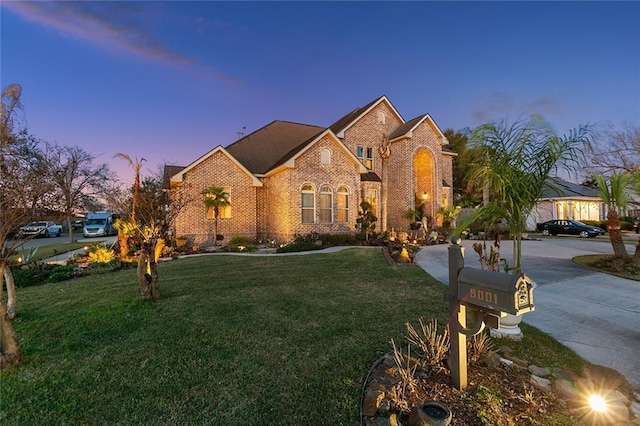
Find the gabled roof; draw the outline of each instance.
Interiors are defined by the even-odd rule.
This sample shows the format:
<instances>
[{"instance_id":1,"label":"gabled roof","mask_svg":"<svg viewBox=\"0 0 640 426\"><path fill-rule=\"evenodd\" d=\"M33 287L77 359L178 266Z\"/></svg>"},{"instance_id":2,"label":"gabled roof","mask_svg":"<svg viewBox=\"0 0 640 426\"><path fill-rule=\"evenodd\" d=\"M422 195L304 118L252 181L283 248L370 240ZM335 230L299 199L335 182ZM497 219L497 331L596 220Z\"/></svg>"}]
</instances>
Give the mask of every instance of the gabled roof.
<instances>
[{"instance_id":1,"label":"gabled roof","mask_svg":"<svg viewBox=\"0 0 640 426\"><path fill-rule=\"evenodd\" d=\"M328 127L322 132L314 136L310 139L297 146L276 162L272 168L270 169L268 174L279 171L283 168L291 168L295 166L295 160L306 151L311 148L314 144L326 136L330 136L351 160L359 166L360 173L366 173L366 168L360 161Z\"/></svg>"},{"instance_id":2,"label":"gabled roof","mask_svg":"<svg viewBox=\"0 0 640 426\"><path fill-rule=\"evenodd\" d=\"M171 178L171 182L182 182L184 173L187 173L195 167L215 154L219 152L227 157L245 173L253 180L252 186L263 186L262 182L258 179L241 163L237 159L221 146L217 146L217 147L207 153L196 160L186 167L180 170L175 174Z\"/></svg>"},{"instance_id":3,"label":"gabled roof","mask_svg":"<svg viewBox=\"0 0 640 426\"><path fill-rule=\"evenodd\" d=\"M172 177L180 172L185 168L184 166L166 165L165 165L163 169L163 176L162 189L170 189L170 183L171 177Z\"/></svg>"},{"instance_id":4,"label":"gabled roof","mask_svg":"<svg viewBox=\"0 0 640 426\"><path fill-rule=\"evenodd\" d=\"M598 191L595 189L569 182L557 177L550 177L545 182L540 199L571 198L584 198L599 199Z\"/></svg>"},{"instance_id":5,"label":"gabled roof","mask_svg":"<svg viewBox=\"0 0 640 426\"><path fill-rule=\"evenodd\" d=\"M269 124L244 137L226 148L227 152L234 157L252 173L258 175L264 174L281 164L297 152L303 149L313 138L325 129L321 127L284 121L274 121Z\"/></svg>"},{"instance_id":6,"label":"gabled roof","mask_svg":"<svg viewBox=\"0 0 640 426\"><path fill-rule=\"evenodd\" d=\"M344 132L356 122L381 102L386 102L391 109L401 122L405 121L388 99L383 95L363 107L359 108L344 116L329 127L338 137L343 138L344 136Z\"/></svg>"},{"instance_id":7,"label":"gabled roof","mask_svg":"<svg viewBox=\"0 0 640 426\"><path fill-rule=\"evenodd\" d=\"M429 114L424 114L410 120L397 128L389 135L389 141L391 142L406 137L411 137L414 130L422 123L426 121L436 134L440 141L440 145L447 145L448 141L441 130Z\"/></svg>"}]
</instances>

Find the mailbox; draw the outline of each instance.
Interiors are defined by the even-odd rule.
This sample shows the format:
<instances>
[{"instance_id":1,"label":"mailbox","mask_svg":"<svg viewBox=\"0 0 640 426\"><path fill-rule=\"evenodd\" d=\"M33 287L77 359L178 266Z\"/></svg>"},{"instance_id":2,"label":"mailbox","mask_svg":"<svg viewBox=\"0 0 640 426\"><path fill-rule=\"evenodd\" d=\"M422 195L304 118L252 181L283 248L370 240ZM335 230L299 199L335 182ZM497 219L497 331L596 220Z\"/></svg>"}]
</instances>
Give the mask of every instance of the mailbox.
<instances>
[{"instance_id":1,"label":"mailbox","mask_svg":"<svg viewBox=\"0 0 640 426\"><path fill-rule=\"evenodd\" d=\"M467 307L499 313L504 312L515 315L526 313L534 310L533 297L533 289L535 285L524 273L516 275L465 267L460 270L458 277L458 300Z\"/></svg>"}]
</instances>

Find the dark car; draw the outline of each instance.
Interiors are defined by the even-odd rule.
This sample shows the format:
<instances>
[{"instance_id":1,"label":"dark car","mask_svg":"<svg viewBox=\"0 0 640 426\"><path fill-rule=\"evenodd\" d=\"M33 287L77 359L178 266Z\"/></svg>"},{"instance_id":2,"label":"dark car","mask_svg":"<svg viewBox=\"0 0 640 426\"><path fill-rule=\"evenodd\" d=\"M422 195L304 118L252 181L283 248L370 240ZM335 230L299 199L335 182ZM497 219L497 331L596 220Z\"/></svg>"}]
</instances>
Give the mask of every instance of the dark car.
<instances>
[{"instance_id":1,"label":"dark car","mask_svg":"<svg viewBox=\"0 0 640 426\"><path fill-rule=\"evenodd\" d=\"M640 233L640 220L636 219L634 222L633 227L633 229L636 234Z\"/></svg>"},{"instance_id":2,"label":"dark car","mask_svg":"<svg viewBox=\"0 0 640 426\"><path fill-rule=\"evenodd\" d=\"M553 220L537 224L537 230L541 232L544 235L554 235L562 234L577 235L583 238L589 237L593 238L599 235L603 235L605 231L598 227L587 225L581 222L573 220Z\"/></svg>"}]
</instances>

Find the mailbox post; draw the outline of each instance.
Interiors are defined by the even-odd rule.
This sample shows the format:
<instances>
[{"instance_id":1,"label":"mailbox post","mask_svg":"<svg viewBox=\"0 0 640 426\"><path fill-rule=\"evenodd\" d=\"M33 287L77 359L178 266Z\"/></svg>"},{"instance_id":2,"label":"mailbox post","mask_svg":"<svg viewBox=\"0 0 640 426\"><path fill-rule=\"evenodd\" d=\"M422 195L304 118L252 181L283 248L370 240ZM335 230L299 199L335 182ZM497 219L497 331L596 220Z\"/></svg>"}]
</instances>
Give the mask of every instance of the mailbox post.
<instances>
[{"instance_id":1,"label":"mailbox post","mask_svg":"<svg viewBox=\"0 0 640 426\"><path fill-rule=\"evenodd\" d=\"M505 273L488 271L474 268L464 267L464 248L460 246L460 238L456 236L451 239L452 244L449 248L449 289L448 298L450 310L449 326L451 334L450 354L451 370L451 376L453 384L459 391L467 387L467 353L466 336L479 334L486 324L494 328L498 328L500 318L508 314L519 315L534 310L533 297L533 291L535 284L524 274L513 275ZM468 329L466 322L466 307L476 313L474 329Z\"/></svg>"},{"instance_id":2,"label":"mailbox post","mask_svg":"<svg viewBox=\"0 0 640 426\"><path fill-rule=\"evenodd\" d=\"M457 284L459 271L464 267L464 249L460 244L460 237L454 236L451 240L452 244L449 248L449 292L448 296L450 312L449 324L450 334L450 355L451 377L454 385L456 389L461 390L467 387L467 342L466 335L460 332L460 328L466 328L466 307L458 302L458 286Z\"/></svg>"}]
</instances>

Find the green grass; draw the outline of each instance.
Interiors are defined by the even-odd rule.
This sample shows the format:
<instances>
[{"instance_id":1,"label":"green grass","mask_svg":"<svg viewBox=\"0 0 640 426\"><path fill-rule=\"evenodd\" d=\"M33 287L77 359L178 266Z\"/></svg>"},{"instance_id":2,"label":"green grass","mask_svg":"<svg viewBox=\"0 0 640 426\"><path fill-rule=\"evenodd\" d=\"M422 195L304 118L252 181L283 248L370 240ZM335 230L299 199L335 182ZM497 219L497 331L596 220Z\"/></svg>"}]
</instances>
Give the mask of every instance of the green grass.
<instances>
[{"instance_id":1,"label":"green grass","mask_svg":"<svg viewBox=\"0 0 640 426\"><path fill-rule=\"evenodd\" d=\"M631 280L640 281L640 268L632 263L633 253L630 253L629 259L623 260L612 255L605 255L601 254L591 255L585 255L577 256L572 258L573 262L594 270L623 278Z\"/></svg>"},{"instance_id":2,"label":"green grass","mask_svg":"<svg viewBox=\"0 0 640 426\"><path fill-rule=\"evenodd\" d=\"M504 338L498 339L494 339L494 347L499 348L502 346L507 346L511 348L516 357L527 360L541 367L559 367L578 372L581 372L587 362L570 349L548 335L542 332L536 328L523 322L519 325L523 333L523 339L519 342Z\"/></svg>"},{"instance_id":3,"label":"green grass","mask_svg":"<svg viewBox=\"0 0 640 426\"><path fill-rule=\"evenodd\" d=\"M110 424L114 423L247 425L358 424L361 386L371 365L383 353L390 351L390 339L403 340L406 321L435 317L445 322L447 307L442 297L444 286L416 267L396 267L388 265L379 249L351 249L336 253L281 257L206 256L183 259L161 264L159 270L162 301L155 303L142 303L133 270L18 290L18 316L14 321L23 353L22 366L0 374L0 423L4 425L25 424Z\"/></svg>"},{"instance_id":4,"label":"green grass","mask_svg":"<svg viewBox=\"0 0 640 426\"><path fill-rule=\"evenodd\" d=\"M87 246L95 245L97 243L85 243L75 242L73 243L68 242L64 243L60 243L42 246L38 247L36 252L31 261L37 261L65 253ZM9 263L13 263L17 261L18 257L23 257L23 254L28 255L31 251L31 249L22 249L18 248L14 254L8 258Z\"/></svg>"}]
</instances>

